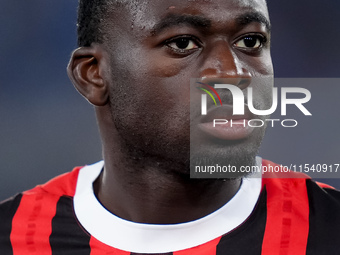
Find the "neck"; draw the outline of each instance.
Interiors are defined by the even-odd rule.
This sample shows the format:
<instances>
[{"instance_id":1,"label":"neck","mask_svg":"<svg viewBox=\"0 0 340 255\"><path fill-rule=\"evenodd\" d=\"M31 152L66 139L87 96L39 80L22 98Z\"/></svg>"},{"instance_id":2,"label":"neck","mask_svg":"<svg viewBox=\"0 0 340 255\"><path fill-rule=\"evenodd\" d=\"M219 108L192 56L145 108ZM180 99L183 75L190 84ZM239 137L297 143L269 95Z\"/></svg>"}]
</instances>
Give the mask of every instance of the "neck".
<instances>
[{"instance_id":1,"label":"neck","mask_svg":"<svg viewBox=\"0 0 340 255\"><path fill-rule=\"evenodd\" d=\"M105 163L104 170L95 183L94 187L96 195L100 202L110 211L120 217L135 222L155 224L172 224L186 222L198 219L211 213L224 205L235 195L239 188L241 181L240 179L230 180L214 180L190 179L189 176L183 176L176 173L168 172L164 169L155 168L140 164L135 164L132 168L130 164L123 164L128 161L122 157L104 157Z\"/></svg>"},{"instance_id":2,"label":"neck","mask_svg":"<svg viewBox=\"0 0 340 255\"><path fill-rule=\"evenodd\" d=\"M103 127L113 126L112 123L99 123L100 129L103 142L104 170L94 183L94 187L95 193L98 199L107 210L124 219L134 222L156 224L172 224L192 221L208 215L221 207L229 201L237 192L240 186L241 179L226 180L206 179L190 179L189 175L167 169L168 164L157 164L153 158L132 158L124 148L124 144L119 138L119 136L114 129L106 130ZM102 114L101 121L112 121L108 113L97 111L97 114Z\"/></svg>"}]
</instances>

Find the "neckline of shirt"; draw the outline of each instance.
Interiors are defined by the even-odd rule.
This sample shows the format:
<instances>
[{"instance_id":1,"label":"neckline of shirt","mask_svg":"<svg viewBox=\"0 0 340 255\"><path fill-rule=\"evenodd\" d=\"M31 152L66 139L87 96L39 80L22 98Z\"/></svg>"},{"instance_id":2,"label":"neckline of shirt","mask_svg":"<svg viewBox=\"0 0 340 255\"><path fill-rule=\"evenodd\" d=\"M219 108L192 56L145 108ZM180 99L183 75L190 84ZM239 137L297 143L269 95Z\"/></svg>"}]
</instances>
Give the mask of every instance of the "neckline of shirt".
<instances>
[{"instance_id":1,"label":"neckline of shirt","mask_svg":"<svg viewBox=\"0 0 340 255\"><path fill-rule=\"evenodd\" d=\"M240 189L228 203L212 213L202 218L190 222L175 224L149 224L137 223L122 219L105 209L97 199L93 190L93 183L99 175L104 165L103 160L97 163L83 167L79 172L74 199L74 208L77 219L87 232L95 238L105 244L124 251L139 253L162 253L171 252L188 249L205 243L215 239L231 231L241 225L251 214L258 200L261 190L261 172L255 177L243 179ZM260 167L262 159L257 157L257 165Z\"/></svg>"}]
</instances>

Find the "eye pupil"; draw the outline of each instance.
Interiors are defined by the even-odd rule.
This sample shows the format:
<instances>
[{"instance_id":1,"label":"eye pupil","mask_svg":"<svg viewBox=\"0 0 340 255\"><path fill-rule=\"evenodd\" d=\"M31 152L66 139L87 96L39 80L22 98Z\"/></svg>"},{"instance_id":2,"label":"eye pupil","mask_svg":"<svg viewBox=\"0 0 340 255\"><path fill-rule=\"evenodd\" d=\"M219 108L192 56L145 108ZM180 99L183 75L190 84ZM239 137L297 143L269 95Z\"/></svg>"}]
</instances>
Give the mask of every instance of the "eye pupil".
<instances>
[{"instance_id":1,"label":"eye pupil","mask_svg":"<svg viewBox=\"0 0 340 255\"><path fill-rule=\"evenodd\" d=\"M176 40L176 45L179 49L183 49L187 48L190 42L191 41L187 38L178 38L180 39Z\"/></svg>"},{"instance_id":2,"label":"eye pupil","mask_svg":"<svg viewBox=\"0 0 340 255\"><path fill-rule=\"evenodd\" d=\"M248 47L255 47L257 43L257 38L251 37L247 37L243 39L244 41L245 46Z\"/></svg>"}]
</instances>

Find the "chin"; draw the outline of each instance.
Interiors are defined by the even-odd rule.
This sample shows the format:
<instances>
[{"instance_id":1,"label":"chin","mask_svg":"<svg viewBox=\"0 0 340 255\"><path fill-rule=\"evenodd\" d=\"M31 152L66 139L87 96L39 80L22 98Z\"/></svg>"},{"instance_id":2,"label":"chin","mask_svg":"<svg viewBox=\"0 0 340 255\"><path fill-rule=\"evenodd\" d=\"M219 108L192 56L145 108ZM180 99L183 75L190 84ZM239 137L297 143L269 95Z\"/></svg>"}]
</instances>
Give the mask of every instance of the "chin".
<instances>
[{"instance_id":1,"label":"chin","mask_svg":"<svg viewBox=\"0 0 340 255\"><path fill-rule=\"evenodd\" d=\"M241 140L222 140L209 137L208 139L201 138L197 141L191 143L190 160L190 168L195 169L196 166L230 166L235 166L238 172L230 173L224 173L221 175L214 174L214 177L231 179L244 177L250 173L241 173L239 170L241 166L251 166L256 164L256 156L258 153L264 134L265 129L259 129L257 132L246 138Z\"/></svg>"}]
</instances>

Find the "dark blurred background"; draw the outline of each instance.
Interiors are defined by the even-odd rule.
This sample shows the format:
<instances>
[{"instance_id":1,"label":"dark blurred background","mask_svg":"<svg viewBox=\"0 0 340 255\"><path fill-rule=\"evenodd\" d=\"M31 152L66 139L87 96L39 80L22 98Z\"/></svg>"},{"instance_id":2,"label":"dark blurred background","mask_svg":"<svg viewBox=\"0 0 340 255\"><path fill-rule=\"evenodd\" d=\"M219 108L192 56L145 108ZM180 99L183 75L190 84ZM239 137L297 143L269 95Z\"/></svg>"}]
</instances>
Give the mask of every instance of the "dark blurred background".
<instances>
[{"instance_id":1,"label":"dark blurred background","mask_svg":"<svg viewBox=\"0 0 340 255\"><path fill-rule=\"evenodd\" d=\"M1 168L0 187L0 200L44 182L57 175L69 171L75 166L93 163L101 159L101 146L92 107L75 91L66 74L66 67L71 52L76 46L76 0L20 0L1 0L0 17L0 155ZM287 0L285 1L268 1L273 29L272 36L272 54L276 77L299 78L339 78L340 58L340 25L339 21L340 1L330 0ZM260 155L275 162L285 164L325 163L330 164L340 163L339 109L340 85L336 79L319 80L318 79L303 80L304 85L299 85L299 80L293 80L296 86L308 88L312 93L312 101L307 107L314 115L310 118L298 116L300 123L297 129L272 128L268 130ZM340 189L340 169L338 174L322 180Z\"/></svg>"}]
</instances>

